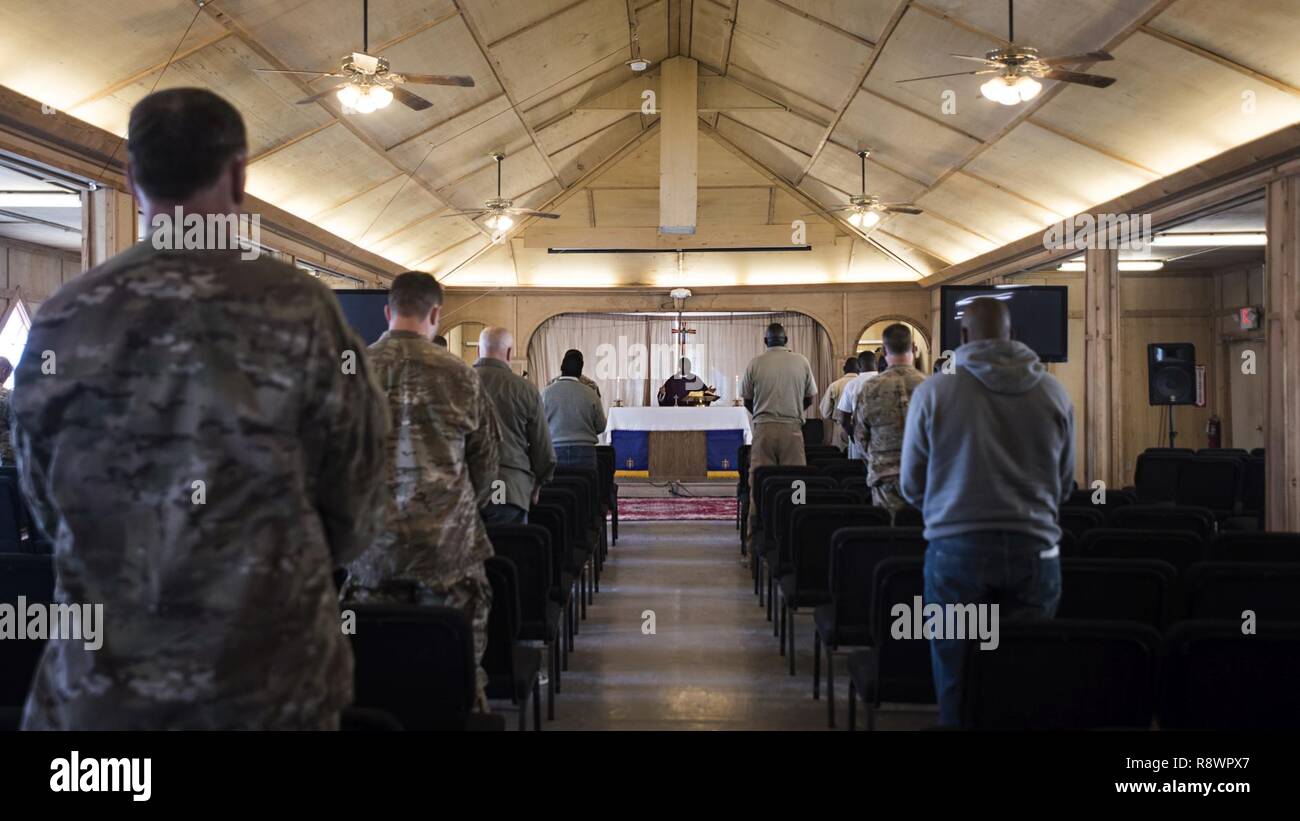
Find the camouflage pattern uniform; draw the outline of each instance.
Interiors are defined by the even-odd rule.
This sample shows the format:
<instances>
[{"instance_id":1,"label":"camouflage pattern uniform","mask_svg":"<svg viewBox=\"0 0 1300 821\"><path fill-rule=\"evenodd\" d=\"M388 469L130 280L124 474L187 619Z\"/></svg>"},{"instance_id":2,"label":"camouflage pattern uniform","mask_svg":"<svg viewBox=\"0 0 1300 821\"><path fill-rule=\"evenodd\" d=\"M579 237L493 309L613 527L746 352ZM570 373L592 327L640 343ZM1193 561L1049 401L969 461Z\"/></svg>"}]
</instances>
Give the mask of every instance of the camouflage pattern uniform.
<instances>
[{"instance_id":1,"label":"camouflage pattern uniform","mask_svg":"<svg viewBox=\"0 0 1300 821\"><path fill-rule=\"evenodd\" d=\"M39 528L54 545L57 602L103 604L102 649L86 650L81 641L49 641L26 704L23 726L28 729L296 729L337 727L340 709L352 702L353 656L343 631L332 569L354 558L379 527L387 414L363 357L363 344L346 324L333 294L315 279L269 257L243 262L238 251L155 251L146 241L68 283L40 307L17 371L12 414L21 485Z\"/></svg>"},{"instance_id":2,"label":"camouflage pattern uniform","mask_svg":"<svg viewBox=\"0 0 1300 821\"><path fill-rule=\"evenodd\" d=\"M15 464L15 454L12 443L11 424L11 390L0 386L0 465L11 466Z\"/></svg>"},{"instance_id":3,"label":"camouflage pattern uniform","mask_svg":"<svg viewBox=\"0 0 1300 821\"><path fill-rule=\"evenodd\" d=\"M349 567L347 599L361 603L436 604L464 609L473 626L476 656L480 663L486 647L491 593L483 562L494 554L478 510L488 502L499 467L498 431L492 403L474 370L458 357L415 332L388 331L369 349L368 360L388 398L391 420L388 444L389 457L383 529L370 545ZM485 707L486 672L479 668L480 707Z\"/></svg>"},{"instance_id":4,"label":"camouflage pattern uniform","mask_svg":"<svg viewBox=\"0 0 1300 821\"><path fill-rule=\"evenodd\" d=\"M910 399L913 392L926 377L914 368L906 365L895 365L864 384L855 400L852 417L854 442L867 454L867 484L871 488L874 505L886 508L893 514L907 506L898 487L903 436Z\"/></svg>"},{"instance_id":5,"label":"camouflage pattern uniform","mask_svg":"<svg viewBox=\"0 0 1300 821\"><path fill-rule=\"evenodd\" d=\"M578 380L584 385L595 391L598 397L601 395L598 384L584 374L578 377ZM547 383L548 386L556 383L562 376L556 376Z\"/></svg>"}]
</instances>

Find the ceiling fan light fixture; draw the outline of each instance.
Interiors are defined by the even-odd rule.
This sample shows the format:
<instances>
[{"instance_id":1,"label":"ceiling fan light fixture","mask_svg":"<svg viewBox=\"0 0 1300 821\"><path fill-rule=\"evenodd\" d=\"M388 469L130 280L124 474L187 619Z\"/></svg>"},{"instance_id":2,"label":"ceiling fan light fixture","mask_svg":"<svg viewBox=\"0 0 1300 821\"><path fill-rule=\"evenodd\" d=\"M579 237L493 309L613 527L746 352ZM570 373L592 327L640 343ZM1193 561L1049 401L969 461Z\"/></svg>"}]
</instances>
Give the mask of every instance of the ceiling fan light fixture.
<instances>
[{"instance_id":1,"label":"ceiling fan light fixture","mask_svg":"<svg viewBox=\"0 0 1300 821\"><path fill-rule=\"evenodd\" d=\"M393 101L394 97L392 91L383 86L376 85L371 88L368 95L374 102L376 108L381 109L386 107Z\"/></svg>"},{"instance_id":2,"label":"ceiling fan light fixture","mask_svg":"<svg viewBox=\"0 0 1300 821\"><path fill-rule=\"evenodd\" d=\"M510 229L514 225L514 221L508 214L492 214L485 221L486 226L490 229L496 231L505 231Z\"/></svg>"},{"instance_id":3,"label":"ceiling fan light fixture","mask_svg":"<svg viewBox=\"0 0 1300 821\"><path fill-rule=\"evenodd\" d=\"M864 230L870 230L880 223L882 218L879 212L872 210L864 210L862 211L856 211L849 215L848 222L855 227Z\"/></svg>"},{"instance_id":4,"label":"ceiling fan light fixture","mask_svg":"<svg viewBox=\"0 0 1300 821\"><path fill-rule=\"evenodd\" d=\"M998 76L988 81L981 86L981 94L988 99L1004 105L1010 106L1029 101L1038 95L1042 87L1036 79L1027 75L1014 75L1012 76Z\"/></svg>"},{"instance_id":5,"label":"ceiling fan light fixture","mask_svg":"<svg viewBox=\"0 0 1300 821\"><path fill-rule=\"evenodd\" d=\"M336 96L341 104L347 108L355 108L357 103L361 96L360 90L353 83L349 83L338 89Z\"/></svg>"}]
</instances>

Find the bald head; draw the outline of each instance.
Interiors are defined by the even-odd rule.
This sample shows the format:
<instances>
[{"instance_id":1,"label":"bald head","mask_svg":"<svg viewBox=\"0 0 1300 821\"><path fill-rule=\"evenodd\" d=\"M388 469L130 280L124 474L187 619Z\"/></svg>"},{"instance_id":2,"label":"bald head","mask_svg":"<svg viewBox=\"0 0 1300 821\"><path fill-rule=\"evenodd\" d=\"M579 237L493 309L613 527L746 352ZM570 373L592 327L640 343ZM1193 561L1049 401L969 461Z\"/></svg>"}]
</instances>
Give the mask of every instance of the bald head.
<instances>
[{"instance_id":1,"label":"bald head","mask_svg":"<svg viewBox=\"0 0 1300 821\"><path fill-rule=\"evenodd\" d=\"M504 362L509 363L514 343L513 336L509 329L502 327L490 326L483 329L480 335L478 350L481 357L496 359Z\"/></svg>"},{"instance_id":2,"label":"bald head","mask_svg":"<svg viewBox=\"0 0 1300 821\"><path fill-rule=\"evenodd\" d=\"M987 297L981 297L974 300L964 307L961 326L961 339L963 343L994 339L1011 339L1012 335L1011 321L1009 309L1003 301Z\"/></svg>"}]
</instances>

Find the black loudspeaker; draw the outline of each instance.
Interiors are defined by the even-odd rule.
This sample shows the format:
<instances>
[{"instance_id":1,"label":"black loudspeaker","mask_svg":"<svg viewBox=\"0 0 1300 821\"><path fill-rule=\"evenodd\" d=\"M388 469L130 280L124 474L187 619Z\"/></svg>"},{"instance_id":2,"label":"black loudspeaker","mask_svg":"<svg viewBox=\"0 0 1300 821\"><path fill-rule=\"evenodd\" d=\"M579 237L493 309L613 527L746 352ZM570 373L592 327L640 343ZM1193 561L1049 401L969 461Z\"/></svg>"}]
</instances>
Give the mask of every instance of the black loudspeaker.
<instances>
[{"instance_id":1,"label":"black loudspeaker","mask_svg":"<svg viewBox=\"0 0 1300 821\"><path fill-rule=\"evenodd\" d=\"M1148 350L1149 405L1194 405L1196 400L1196 370L1194 345L1190 343L1150 343Z\"/></svg>"}]
</instances>

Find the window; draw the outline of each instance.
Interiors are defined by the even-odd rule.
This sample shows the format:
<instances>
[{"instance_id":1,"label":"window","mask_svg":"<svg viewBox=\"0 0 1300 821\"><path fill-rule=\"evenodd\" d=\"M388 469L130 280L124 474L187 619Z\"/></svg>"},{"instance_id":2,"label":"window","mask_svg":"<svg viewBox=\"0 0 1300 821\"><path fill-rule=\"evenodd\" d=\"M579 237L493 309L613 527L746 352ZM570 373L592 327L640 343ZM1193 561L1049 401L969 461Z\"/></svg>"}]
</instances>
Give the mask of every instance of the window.
<instances>
[{"instance_id":1,"label":"window","mask_svg":"<svg viewBox=\"0 0 1300 821\"><path fill-rule=\"evenodd\" d=\"M6 358L16 367L22 356L27 340L31 325L30 317L24 303L19 299L13 299L0 322L0 355ZM2 387L13 388L12 374Z\"/></svg>"}]
</instances>

